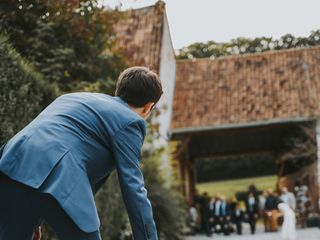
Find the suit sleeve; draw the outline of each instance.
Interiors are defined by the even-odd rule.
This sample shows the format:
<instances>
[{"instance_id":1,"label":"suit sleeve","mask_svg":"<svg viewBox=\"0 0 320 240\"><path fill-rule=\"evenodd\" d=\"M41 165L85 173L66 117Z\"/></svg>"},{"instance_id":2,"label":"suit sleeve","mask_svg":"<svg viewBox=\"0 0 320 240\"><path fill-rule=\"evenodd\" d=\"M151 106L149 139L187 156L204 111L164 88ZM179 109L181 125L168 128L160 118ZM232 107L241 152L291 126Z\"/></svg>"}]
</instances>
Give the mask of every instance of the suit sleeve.
<instances>
[{"instance_id":1,"label":"suit sleeve","mask_svg":"<svg viewBox=\"0 0 320 240\"><path fill-rule=\"evenodd\" d=\"M110 175L109 173L107 176L102 179L93 186L93 191L94 195L95 195L106 181L109 177Z\"/></svg>"},{"instance_id":2,"label":"suit sleeve","mask_svg":"<svg viewBox=\"0 0 320 240\"><path fill-rule=\"evenodd\" d=\"M6 144L3 144L0 148L0 160L1 158Z\"/></svg>"},{"instance_id":3,"label":"suit sleeve","mask_svg":"<svg viewBox=\"0 0 320 240\"><path fill-rule=\"evenodd\" d=\"M128 213L133 234L134 239L139 240L158 240L155 224L153 218L152 207L150 202L147 197L147 191L145 188L143 175L140 168L140 155L145 133L145 124L143 120L137 121L129 125L115 134L113 141L113 150L122 194Z\"/></svg>"}]
</instances>

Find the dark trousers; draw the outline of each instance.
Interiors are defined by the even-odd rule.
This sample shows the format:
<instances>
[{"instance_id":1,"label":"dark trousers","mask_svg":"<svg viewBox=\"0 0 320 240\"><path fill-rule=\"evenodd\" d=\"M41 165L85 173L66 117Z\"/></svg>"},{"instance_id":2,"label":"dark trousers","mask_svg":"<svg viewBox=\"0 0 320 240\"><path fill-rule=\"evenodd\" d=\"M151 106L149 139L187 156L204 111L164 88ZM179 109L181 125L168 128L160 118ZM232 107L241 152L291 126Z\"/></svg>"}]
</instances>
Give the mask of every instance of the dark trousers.
<instances>
[{"instance_id":1,"label":"dark trousers","mask_svg":"<svg viewBox=\"0 0 320 240\"><path fill-rule=\"evenodd\" d=\"M208 236L211 235L210 224L209 217L206 213L202 213L201 223L201 227L202 231L206 233Z\"/></svg>"},{"instance_id":2,"label":"dark trousers","mask_svg":"<svg viewBox=\"0 0 320 240\"><path fill-rule=\"evenodd\" d=\"M254 234L256 229L256 221L257 221L255 217L255 214L253 213L249 213L248 216L248 221L250 226L251 234Z\"/></svg>"},{"instance_id":3,"label":"dark trousers","mask_svg":"<svg viewBox=\"0 0 320 240\"><path fill-rule=\"evenodd\" d=\"M12 180L0 173L0 240L31 240L33 235L33 231L40 225L42 221L46 221L54 230L60 239L65 240L101 240L99 231L91 233L87 233L78 228L76 224L71 219L64 211L57 202L51 195L42 193L34 189Z\"/></svg>"},{"instance_id":4,"label":"dark trousers","mask_svg":"<svg viewBox=\"0 0 320 240\"><path fill-rule=\"evenodd\" d=\"M237 233L238 235L242 235L242 220L235 220L235 222L234 222L236 226Z\"/></svg>"},{"instance_id":5,"label":"dark trousers","mask_svg":"<svg viewBox=\"0 0 320 240\"><path fill-rule=\"evenodd\" d=\"M215 232L217 233L221 233L221 232L225 235L229 235L230 233L230 220L228 220L228 217L223 217L215 216Z\"/></svg>"}]
</instances>

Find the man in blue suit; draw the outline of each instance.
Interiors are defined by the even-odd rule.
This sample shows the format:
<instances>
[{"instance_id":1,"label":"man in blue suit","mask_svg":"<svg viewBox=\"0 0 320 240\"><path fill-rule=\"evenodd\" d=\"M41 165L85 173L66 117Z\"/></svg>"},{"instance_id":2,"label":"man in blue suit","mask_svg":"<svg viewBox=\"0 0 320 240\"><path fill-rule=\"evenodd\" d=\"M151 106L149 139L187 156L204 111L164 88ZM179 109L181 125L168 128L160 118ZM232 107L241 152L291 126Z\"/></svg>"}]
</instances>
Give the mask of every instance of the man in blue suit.
<instances>
[{"instance_id":1,"label":"man in blue suit","mask_svg":"<svg viewBox=\"0 0 320 240\"><path fill-rule=\"evenodd\" d=\"M30 240L34 231L43 220L49 223L61 240L100 240L99 228L100 224L94 200L94 194L101 186L112 171L117 170L123 198L128 212L134 239L139 240L150 239L157 240L157 234L152 212L152 208L148 198L139 164L140 160L140 153L146 132L146 119L162 95L162 86L157 74L144 67L133 67L122 72L117 83L115 97L97 93L73 93L60 96L43 111L29 124L6 143L0 151L0 240Z\"/></svg>"}]
</instances>

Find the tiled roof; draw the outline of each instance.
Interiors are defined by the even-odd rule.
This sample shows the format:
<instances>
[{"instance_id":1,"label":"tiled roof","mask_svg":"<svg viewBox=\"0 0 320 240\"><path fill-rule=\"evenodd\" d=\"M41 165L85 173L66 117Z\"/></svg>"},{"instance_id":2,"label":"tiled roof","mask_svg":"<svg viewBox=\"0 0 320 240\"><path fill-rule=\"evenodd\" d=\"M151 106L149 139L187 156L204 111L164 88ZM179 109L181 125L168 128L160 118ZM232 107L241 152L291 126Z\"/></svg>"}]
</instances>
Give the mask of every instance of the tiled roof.
<instances>
[{"instance_id":1,"label":"tiled roof","mask_svg":"<svg viewBox=\"0 0 320 240\"><path fill-rule=\"evenodd\" d=\"M126 11L123 18L116 24L115 29L117 41L119 46L124 49L125 56L128 58L128 63L131 65L145 66L150 68L159 72L160 58L162 39L163 26L164 22L165 6L164 2L158 1L155 5L148 7Z\"/></svg>"},{"instance_id":2,"label":"tiled roof","mask_svg":"<svg viewBox=\"0 0 320 240\"><path fill-rule=\"evenodd\" d=\"M320 47L266 52L265 53L226 57L214 60L209 59L183 60L177 61L177 67L173 111L172 126L173 130L188 128L212 127L224 125L243 124L277 119L310 118L320 115Z\"/></svg>"}]
</instances>

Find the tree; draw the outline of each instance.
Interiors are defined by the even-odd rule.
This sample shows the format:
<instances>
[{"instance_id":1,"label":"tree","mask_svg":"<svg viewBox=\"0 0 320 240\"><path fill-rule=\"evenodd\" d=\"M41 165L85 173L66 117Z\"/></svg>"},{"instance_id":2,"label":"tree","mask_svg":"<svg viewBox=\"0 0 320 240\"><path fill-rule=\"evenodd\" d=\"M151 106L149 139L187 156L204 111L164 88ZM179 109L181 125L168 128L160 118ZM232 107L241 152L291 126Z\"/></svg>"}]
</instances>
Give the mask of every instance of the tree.
<instances>
[{"instance_id":1,"label":"tree","mask_svg":"<svg viewBox=\"0 0 320 240\"><path fill-rule=\"evenodd\" d=\"M8 0L0 1L0 29L5 30L9 35L12 43L19 53L33 63L35 69L43 74L45 80L57 83L60 89L64 92L79 90L88 90L101 91L112 94L114 89L115 81L119 73L125 66L125 62L119 50L114 46L115 36L113 30L113 25L119 18L121 14L119 12L109 10L99 7L96 0L74 0L70 1L28 0L20 1Z\"/></svg>"},{"instance_id":2,"label":"tree","mask_svg":"<svg viewBox=\"0 0 320 240\"><path fill-rule=\"evenodd\" d=\"M278 176L282 177L293 173L298 171L304 167L314 163L317 161L317 145L315 129L315 122L308 122L304 123L297 124L287 128L285 132L285 140L283 141L283 145L280 150L277 154Z\"/></svg>"},{"instance_id":3,"label":"tree","mask_svg":"<svg viewBox=\"0 0 320 240\"><path fill-rule=\"evenodd\" d=\"M160 239L171 240L181 239L186 215L186 207L182 195L176 190L176 186L173 185L171 180L166 179L166 173L171 170L163 167L162 159L165 149L153 149L149 151L144 151L143 158L144 162L142 167L148 192L148 195L153 207L153 211L158 233Z\"/></svg>"},{"instance_id":4,"label":"tree","mask_svg":"<svg viewBox=\"0 0 320 240\"><path fill-rule=\"evenodd\" d=\"M319 196L319 185L317 180L318 176L317 157L317 145L316 126L316 122L308 122L296 124L288 127L284 133L284 138L283 143L280 149L277 153L276 158L277 169L279 178L279 187L284 186L292 189L296 185L298 181L303 185L307 185L309 189L309 194L311 198L313 211L318 210L319 206L318 198Z\"/></svg>"},{"instance_id":5,"label":"tree","mask_svg":"<svg viewBox=\"0 0 320 240\"><path fill-rule=\"evenodd\" d=\"M259 37L254 39L244 38L238 38L234 39L229 42L220 43L213 41L209 41L205 43L194 43L190 45L179 50L177 56L178 59L208 58L217 58L222 56L235 55L240 55L250 53L256 53L273 50L280 50L284 49L297 48L310 47L320 45L320 29L312 32L308 37L295 37L291 34L287 34L278 39L269 38L265 37Z\"/></svg>"}]
</instances>

